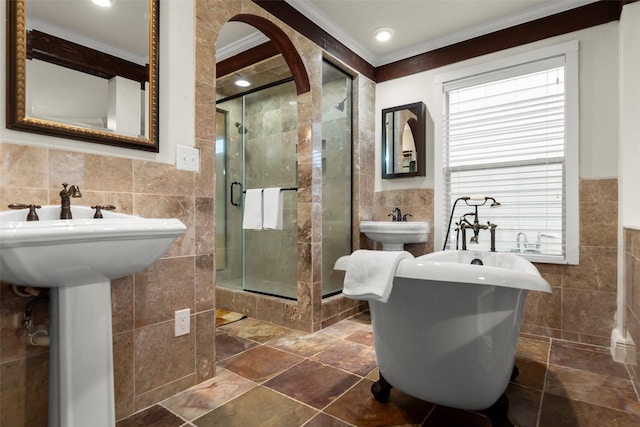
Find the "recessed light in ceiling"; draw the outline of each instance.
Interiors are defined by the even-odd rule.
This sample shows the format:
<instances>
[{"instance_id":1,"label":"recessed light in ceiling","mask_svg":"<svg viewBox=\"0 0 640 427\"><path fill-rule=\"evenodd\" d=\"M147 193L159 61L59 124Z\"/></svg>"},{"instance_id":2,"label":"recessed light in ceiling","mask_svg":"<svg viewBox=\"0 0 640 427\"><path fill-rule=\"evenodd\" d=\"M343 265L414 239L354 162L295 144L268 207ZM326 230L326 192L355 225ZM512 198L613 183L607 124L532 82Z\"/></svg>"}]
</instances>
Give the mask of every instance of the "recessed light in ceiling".
<instances>
[{"instance_id":1,"label":"recessed light in ceiling","mask_svg":"<svg viewBox=\"0 0 640 427\"><path fill-rule=\"evenodd\" d=\"M99 6L104 7L111 7L113 3L114 0L92 0L93 3Z\"/></svg>"},{"instance_id":2,"label":"recessed light in ceiling","mask_svg":"<svg viewBox=\"0 0 640 427\"><path fill-rule=\"evenodd\" d=\"M375 29L374 36L378 42L385 42L391 39L391 38L393 34L393 29L389 28L380 28L376 30Z\"/></svg>"},{"instance_id":3,"label":"recessed light in ceiling","mask_svg":"<svg viewBox=\"0 0 640 427\"><path fill-rule=\"evenodd\" d=\"M247 87L251 85L249 81L243 79L239 79L235 81L235 85L239 86L240 87Z\"/></svg>"}]
</instances>

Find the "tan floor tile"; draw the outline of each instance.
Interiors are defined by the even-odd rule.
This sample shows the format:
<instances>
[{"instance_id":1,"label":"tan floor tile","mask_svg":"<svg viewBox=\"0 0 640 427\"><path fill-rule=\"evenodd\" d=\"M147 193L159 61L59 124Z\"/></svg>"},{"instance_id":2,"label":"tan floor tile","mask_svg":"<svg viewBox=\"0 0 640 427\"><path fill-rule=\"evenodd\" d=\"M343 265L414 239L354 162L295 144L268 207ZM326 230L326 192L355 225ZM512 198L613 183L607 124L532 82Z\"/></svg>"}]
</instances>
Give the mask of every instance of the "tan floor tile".
<instances>
[{"instance_id":1,"label":"tan floor tile","mask_svg":"<svg viewBox=\"0 0 640 427\"><path fill-rule=\"evenodd\" d=\"M364 376L371 372L377 366L376 362L374 349L370 346L348 341L340 341L335 344L311 359L355 374L360 376Z\"/></svg>"},{"instance_id":2,"label":"tan floor tile","mask_svg":"<svg viewBox=\"0 0 640 427\"><path fill-rule=\"evenodd\" d=\"M161 403L166 407L175 413L188 420L192 420L199 417L256 387L257 384L223 368L218 368L217 372L215 377L189 389Z\"/></svg>"},{"instance_id":3,"label":"tan floor tile","mask_svg":"<svg viewBox=\"0 0 640 427\"><path fill-rule=\"evenodd\" d=\"M263 382L302 361L303 358L264 345L256 347L236 356L226 359L219 363L220 366L230 370L243 377L259 383Z\"/></svg>"},{"instance_id":4,"label":"tan floor tile","mask_svg":"<svg viewBox=\"0 0 640 427\"><path fill-rule=\"evenodd\" d=\"M224 332L217 332L215 337L216 343L216 361L220 361L238 354L249 349L259 345L257 342L232 335L230 335Z\"/></svg>"},{"instance_id":5,"label":"tan floor tile","mask_svg":"<svg viewBox=\"0 0 640 427\"><path fill-rule=\"evenodd\" d=\"M376 401L370 392L372 381L364 379L323 411L358 427L376 427L389 426L418 425L423 421L434 405L409 396L393 388L388 402L383 404Z\"/></svg>"},{"instance_id":6,"label":"tan floor tile","mask_svg":"<svg viewBox=\"0 0 640 427\"><path fill-rule=\"evenodd\" d=\"M246 318L239 321L226 325L220 327L219 329L228 333L239 337L256 341L262 343L284 336L300 333L271 323L249 318Z\"/></svg>"},{"instance_id":7,"label":"tan floor tile","mask_svg":"<svg viewBox=\"0 0 640 427\"><path fill-rule=\"evenodd\" d=\"M615 376L623 378L628 378L628 373L624 364L616 362L612 359L611 353L609 348L600 347L571 342L555 340L552 342L549 363L551 364L579 369L586 370L596 373Z\"/></svg>"},{"instance_id":8,"label":"tan floor tile","mask_svg":"<svg viewBox=\"0 0 640 427\"><path fill-rule=\"evenodd\" d=\"M183 425L184 421L166 409L158 405L156 405L142 411L116 423L116 427L147 427L151 426L158 427L179 427Z\"/></svg>"},{"instance_id":9,"label":"tan floor tile","mask_svg":"<svg viewBox=\"0 0 640 427\"><path fill-rule=\"evenodd\" d=\"M548 394L544 394L539 423L539 426L568 427L603 427L607 426L624 427L637 427L640 423L640 415L616 410L603 407Z\"/></svg>"},{"instance_id":10,"label":"tan floor tile","mask_svg":"<svg viewBox=\"0 0 640 427\"><path fill-rule=\"evenodd\" d=\"M307 360L297 365L266 382L263 386L268 387L297 400L318 409L322 409L332 402L359 381L358 377L328 366L315 362Z\"/></svg>"},{"instance_id":11,"label":"tan floor tile","mask_svg":"<svg viewBox=\"0 0 640 427\"><path fill-rule=\"evenodd\" d=\"M263 387L257 387L237 398L223 406L218 408L192 422L199 427L300 427L318 412L311 408Z\"/></svg>"},{"instance_id":12,"label":"tan floor tile","mask_svg":"<svg viewBox=\"0 0 640 427\"><path fill-rule=\"evenodd\" d=\"M545 393L568 398L609 408L633 412L640 414L640 405L630 380L571 368L549 365L545 388Z\"/></svg>"}]
</instances>

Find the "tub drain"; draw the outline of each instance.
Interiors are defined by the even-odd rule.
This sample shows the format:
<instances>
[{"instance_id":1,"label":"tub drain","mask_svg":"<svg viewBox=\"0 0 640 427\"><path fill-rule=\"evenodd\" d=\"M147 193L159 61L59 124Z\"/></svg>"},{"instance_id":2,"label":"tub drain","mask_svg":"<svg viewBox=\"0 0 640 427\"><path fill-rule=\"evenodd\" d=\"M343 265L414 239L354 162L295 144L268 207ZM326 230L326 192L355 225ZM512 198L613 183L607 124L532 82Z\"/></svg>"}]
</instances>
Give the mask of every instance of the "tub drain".
<instances>
[{"instance_id":1,"label":"tub drain","mask_svg":"<svg viewBox=\"0 0 640 427\"><path fill-rule=\"evenodd\" d=\"M476 258L471 261L472 266L473 265L483 265L483 261L480 259Z\"/></svg>"}]
</instances>

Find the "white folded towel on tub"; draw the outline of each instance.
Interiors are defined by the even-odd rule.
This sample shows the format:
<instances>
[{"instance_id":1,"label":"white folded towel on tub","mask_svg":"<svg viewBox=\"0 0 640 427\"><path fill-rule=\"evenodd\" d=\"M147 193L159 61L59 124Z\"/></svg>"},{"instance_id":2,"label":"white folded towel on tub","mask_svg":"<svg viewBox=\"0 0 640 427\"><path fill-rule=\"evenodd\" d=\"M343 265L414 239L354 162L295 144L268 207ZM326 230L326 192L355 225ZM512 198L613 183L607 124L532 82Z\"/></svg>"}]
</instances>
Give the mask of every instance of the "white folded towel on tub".
<instances>
[{"instance_id":1,"label":"white folded towel on tub","mask_svg":"<svg viewBox=\"0 0 640 427\"><path fill-rule=\"evenodd\" d=\"M351 254L348 261L344 281L343 294L350 298L383 302L387 302L392 290L393 282L398 264L402 259L413 258L413 255L406 251L389 251L357 250Z\"/></svg>"},{"instance_id":2,"label":"white folded towel on tub","mask_svg":"<svg viewBox=\"0 0 640 427\"><path fill-rule=\"evenodd\" d=\"M263 189L247 189L245 195L244 202L243 229L248 229L261 230L262 228L263 215L262 210L263 206L262 195Z\"/></svg>"},{"instance_id":3,"label":"white folded towel on tub","mask_svg":"<svg viewBox=\"0 0 640 427\"><path fill-rule=\"evenodd\" d=\"M283 226L283 195L280 187L274 188L265 188L263 195L263 228L266 229L282 230Z\"/></svg>"}]
</instances>

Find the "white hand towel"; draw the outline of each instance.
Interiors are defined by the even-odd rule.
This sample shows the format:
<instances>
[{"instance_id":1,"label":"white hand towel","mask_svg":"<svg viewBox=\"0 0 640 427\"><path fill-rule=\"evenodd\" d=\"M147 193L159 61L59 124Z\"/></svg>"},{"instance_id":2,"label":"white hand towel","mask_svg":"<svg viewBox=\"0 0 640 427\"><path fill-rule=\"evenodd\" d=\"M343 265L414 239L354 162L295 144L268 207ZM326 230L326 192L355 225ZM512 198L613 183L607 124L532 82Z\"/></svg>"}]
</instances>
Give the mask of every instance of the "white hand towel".
<instances>
[{"instance_id":1,"label":"white hand towel","mask_svg":"<svg viewBox=\"0 0 640 427\"><path fill-rule=\"evenodd\" d=\"M413 255L406 251L389 251L357 250L350 255L348 262L344 281L343 294L350 298L383 302L387 302L392 290L395 274L398 264L402 259L413 258Z\"/></svg>"},{"instance_id":2,"label":"white hand towel","mask_svg":"<svg viewBox=\"0 0 640 427\"><path fill-rule=\"evenodd\" d=\"M263 229L269 229L282 230L283 226L283 195L280 187L268 188L264 189L263 198Z\"/></svg>"},{"instance_id":3,"label":"white hand towel","mask_svg":"<svg viewBox=\"0 0 640 427\"><path fill-rule=\"evenodd\" d=\"M245 194L244 203L243 225L243 229L248 229L261 230L263 225L262 218L263 201L262 196L262 189L248 189Z\"/></svg>"}]
</instances>

